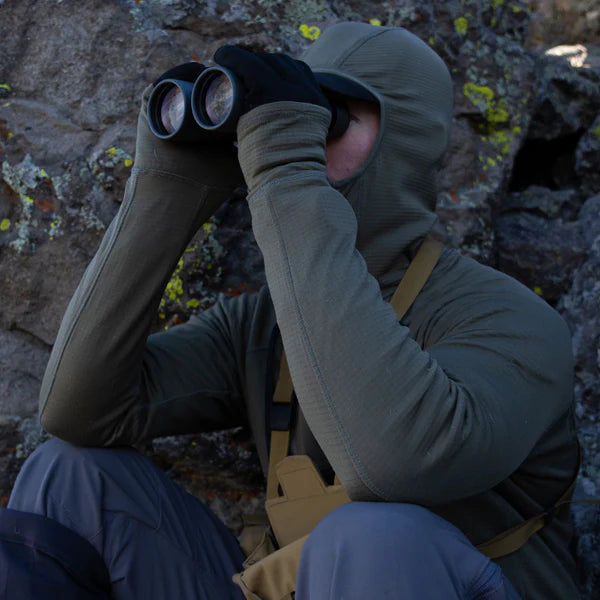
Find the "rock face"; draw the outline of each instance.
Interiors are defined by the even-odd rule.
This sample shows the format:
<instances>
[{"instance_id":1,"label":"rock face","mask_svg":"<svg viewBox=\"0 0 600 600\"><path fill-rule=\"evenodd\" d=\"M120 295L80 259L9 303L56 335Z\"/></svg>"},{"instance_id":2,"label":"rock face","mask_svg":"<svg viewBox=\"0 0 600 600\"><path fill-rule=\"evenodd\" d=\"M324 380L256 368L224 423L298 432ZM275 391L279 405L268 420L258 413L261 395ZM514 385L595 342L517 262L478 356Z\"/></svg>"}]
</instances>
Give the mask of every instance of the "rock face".
<instances>
[{"instance_id":1,"label":"rock face","mask_svg":"<svg viewBox=\"0 0 600 600\"><path fill-rule=\"evenodd\" d=\"M595 44L600 44L598 2L476 0L369 2L362 0L299 1L241 0L200 3L189 0L112 0L100 3L89 0L0 0L0 319L0 506L5 504L20 463L45 437L35 419L37 395L42 374L66 304L119 204L135 152L135 127L140 95L147 83L171 66L191 60L209 62L217 47L229 43L298 55L324 28L344 19L407 27L431 45L447 63L455 80L454 131L440 177L439 214L448 232L449 244L518 278L559 310L571 327L576 365L574 396L584 459L576 494L580 498L600 497L600 169L600 62ZM261 287L265 279L243 194L237 194L198 233L173 275L156 318L156 329L173 326L213 303L218 293L236 294ZM262 501L262 479L251 444L240 431L157 440L145 449L171 476L210 504L233 530L239 531L241 511L252 512ZM600 521L597 510L581 504L574 508L583 599L592 600L600 586ZM556 44L571 44L547 53Z\"/></svg>"},{"instance_id":2,"label":"rock face","mask_svg":"<svg viewBox=\"0 0 600 600\"><path fill-rule=\"evenodd\" d=\"M600 43L600 8L596 0L533 0L529 3L534 13L530 29L529 43L537 45L553 45L577 42Z\"/></svg>"}]
</instances>

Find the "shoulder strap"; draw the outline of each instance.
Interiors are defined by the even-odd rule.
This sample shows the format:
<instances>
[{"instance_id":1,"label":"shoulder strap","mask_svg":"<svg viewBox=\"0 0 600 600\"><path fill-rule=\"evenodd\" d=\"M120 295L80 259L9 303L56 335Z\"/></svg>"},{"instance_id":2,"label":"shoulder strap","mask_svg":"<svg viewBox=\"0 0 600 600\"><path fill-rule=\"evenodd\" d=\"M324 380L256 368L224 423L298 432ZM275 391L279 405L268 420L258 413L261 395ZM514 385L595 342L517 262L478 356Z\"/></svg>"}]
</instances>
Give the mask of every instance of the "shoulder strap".
<instances>
[{"instance_id":1,"label":"shoulder strap","mask_svg":"<svg viewBox=\"0 0 600 600\"><path fill-rule=\"evenodd\" d=\"M544 512L534 516L523 522L516 525L509 529L502 532L490 540L476 547L479 551L491 559L495 559L512 553L523 547L532 535L550 523L559 510L568 504L581 503L600 505L600 500L569 500L575 488L577 478L582 462L582 457L581 450L579 447L579 462L573 478L569 486L556 503L549 509Z\"/></svg>"},{"instance_id":2,"label":"shoulder strap","mask_svg":"<svg viewBox=\"0 0 600 600\"><path fill-rule=\"evenodd\" d=\"M426 237L414 258L411 262L404 276L400 282L390 302L396 313L399 321L403 318L425 285L428 279L439 259L443 250L442 242Z\"/></svg>"},{"instance_id":3,"label":"shoulder strap","mask_svg":"<svg viewBox=\"0 0 600 600\"><path fill-rule=\"evenodd\" d=\"M267 499L275 498L278 494L278 482L275 467L278 463L286 457L288 453L290 432L291 404L291 400L293 392L293 386L285 352L282 352L278 380L274 392L271 409L271 436L266 495ZM280 423L275 422L281 419L273 419L273 413L279 409L284 409L287 414L286 422Z\"/></svg>"},{"instance_id":4,"label":"shoulder strap","mask_svg":"<svg viewBox=\"0 0 600 600\"><path fill-rule=\"evenodd\" d=\"M402 319L422 289L438 261L444 246L439 242L430 238L425 238L394 294L390 302L397 314L398 320ZM271 423L271 438L269 462L267 478L267 500L278 496L278 482L274 466L287 456L289 448L289 417L286 429L277 424ZM275 410L283 405L290 403L293 392L293 386L285 353L282 352L279 375L273 398L273 406Z\"/></svg>"}]
</instances>

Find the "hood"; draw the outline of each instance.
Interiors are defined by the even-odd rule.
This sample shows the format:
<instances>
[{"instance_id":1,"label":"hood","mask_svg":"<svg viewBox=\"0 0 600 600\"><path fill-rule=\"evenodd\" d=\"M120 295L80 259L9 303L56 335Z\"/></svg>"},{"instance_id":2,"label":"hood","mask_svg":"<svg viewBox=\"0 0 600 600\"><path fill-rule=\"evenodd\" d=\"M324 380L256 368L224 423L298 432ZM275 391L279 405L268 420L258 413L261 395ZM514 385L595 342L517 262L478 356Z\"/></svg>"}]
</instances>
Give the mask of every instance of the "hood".
<instances>
[{"instance_id":1,"label":"hood","mask_svg":"<svg viewBox=\"0 0 600 600\"><path fill-rule=\"evenodd\" d=\"M437 189L436 175L448 143L452 119L452 82L447 68L439 56L415 35L402 28L382 27L355 22L338 24L328 29L305 52L301 58L317 73L330 73L362 85L376 98L380 106L380 132L371 153L361 168L346 179L331 182L350 202L358 221L357 247L366 261L370 273L377 278L384 295L388 295L401 278L412 255L411 247L431 230L436 223L435 206Z\"/></svg>"}]
</instances>

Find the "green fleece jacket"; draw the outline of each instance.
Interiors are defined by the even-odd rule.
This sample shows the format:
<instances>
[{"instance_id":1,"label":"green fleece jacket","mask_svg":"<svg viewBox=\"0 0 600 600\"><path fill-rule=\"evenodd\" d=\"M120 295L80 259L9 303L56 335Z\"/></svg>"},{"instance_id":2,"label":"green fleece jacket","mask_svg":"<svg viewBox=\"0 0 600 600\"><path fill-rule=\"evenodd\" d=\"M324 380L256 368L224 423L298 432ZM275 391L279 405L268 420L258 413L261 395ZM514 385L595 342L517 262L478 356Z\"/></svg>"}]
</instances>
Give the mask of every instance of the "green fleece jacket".
<instances>
[{"instance_id":1,"label":"green fleece jacket","mask_svg":"<svg viewBox=\"0 0 600 600\"><path fill-rule=\"evenodd\" d=\"M348 23L331 27L303 57L314 71L334 73L360 83L379 100L381 125L376 145L362 168L344 181L328 181L325 166L325 144L330 113L318 106L282 101L258 107L242 117L238 126L239 160L246 180L254 233L265 260L267 287L256 294L220 299L216 305L181 326L147 337L164 286L185 245L224 196L201 168L186 174L160 161L165 142L152 139L141 115L139 135L148 149L136 163L120 210L68 307L43 381L40 418L47 430L74 443L88 445L132 444L155 436L245 425L253 431L263 468L268 462L266 381L275 377L282 344L285 349L299 405L291 442L292 453L308 453L324 472L335 470L352 500L420 503L457 525L475 545L553 505L572 481L577 465L577 447L572 418L573 365L568 328L555 311L516 280L446 249L422 292L400 324L388 301L420 241L435 225L435 174L447 145L452 116L452 87L446 67L428 46L403 29ZM520 550L497 561L524 599L563 600L578 598L571 575L574 565L568 550L570 531L565 510ZM273 360L270 341L276 325L282 334Z\"/></svg>"}]
</instances>

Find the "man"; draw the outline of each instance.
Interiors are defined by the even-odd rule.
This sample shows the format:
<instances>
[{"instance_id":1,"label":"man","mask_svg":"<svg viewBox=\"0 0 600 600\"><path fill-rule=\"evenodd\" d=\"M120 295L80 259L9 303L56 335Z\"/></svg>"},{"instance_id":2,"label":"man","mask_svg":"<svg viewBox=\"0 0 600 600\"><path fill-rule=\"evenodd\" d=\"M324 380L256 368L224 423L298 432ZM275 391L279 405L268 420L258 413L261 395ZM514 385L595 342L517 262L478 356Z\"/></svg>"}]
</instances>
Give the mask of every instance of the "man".
<instances>
[{"instance_id":1,"label":"man","mask_svg":"<svg viewBox=\"0 0 600 600\"><path fill-rule=\"evenodd\" d=\"M518 551L492 562L473 547L551 506L564 494L577 469L577 445L571 415L572 361L567 327L551 308L515 280L446 249L421 292L400 322L388 302L422 242L435 226L435 174L446 148L452 119L452 88L447 69L429 47L405 30L345 22L330 29L303 55L321 86L297 62L225 47L214 58L242 78L248 92L237 132L239 162L246 182L254 232L264 258L268 286L256 294L223 300L185 325L145 338L169 274L192 235L226 197L235 183L236 158L225 148L171 144L151 136L141 112L135 164L123 204L66 312L44 379L41 401L41 422L54 435L81 446L126 446L154 436L242 425L250 426L265 470L269 456L266 387L275 380L284 347L297 397L290 452L309 455L328 481L336 474L353 502L334 511L320 523L305 545L298 573L296 598L575 598L567 516L561 513ZM79 448L54 440L31 456L16 484L10 507L48 516L72 529L95 546L107 565L115 598L234 598L240 592L228 582L244 560L233 539L198 502L185 495L133 450ZM326 142L331 111L321 89L348 97L352 118L344 138Z\"/></svg>"}]
</instances>

